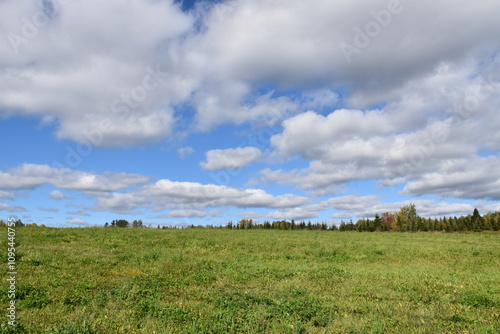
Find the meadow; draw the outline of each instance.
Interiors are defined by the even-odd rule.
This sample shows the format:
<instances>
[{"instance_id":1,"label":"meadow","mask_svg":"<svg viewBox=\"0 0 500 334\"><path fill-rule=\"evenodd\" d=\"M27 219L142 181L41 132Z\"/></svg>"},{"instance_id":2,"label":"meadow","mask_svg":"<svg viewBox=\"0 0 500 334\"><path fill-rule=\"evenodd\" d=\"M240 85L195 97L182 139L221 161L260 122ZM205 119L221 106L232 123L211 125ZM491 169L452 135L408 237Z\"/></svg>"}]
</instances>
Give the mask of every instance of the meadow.
<instances>
[{"instance_id":1,"label":"meadow","mask_svg":"<svg viewBox=\"0 0 500 334\"><path fill-rule=\"evenodd\" d=\"M189 229L177 230L102 228L61 229L25 227L17 229L17 282L16 291L18 324L15 331L2 320L1 333L114 333L425 333L500 333L500 233L374 233L311 231ZM7 230L3 227L0 258L7 268ZM0 297L4 312L9 302L6 283Z\"/></svg>"}]
</instances>

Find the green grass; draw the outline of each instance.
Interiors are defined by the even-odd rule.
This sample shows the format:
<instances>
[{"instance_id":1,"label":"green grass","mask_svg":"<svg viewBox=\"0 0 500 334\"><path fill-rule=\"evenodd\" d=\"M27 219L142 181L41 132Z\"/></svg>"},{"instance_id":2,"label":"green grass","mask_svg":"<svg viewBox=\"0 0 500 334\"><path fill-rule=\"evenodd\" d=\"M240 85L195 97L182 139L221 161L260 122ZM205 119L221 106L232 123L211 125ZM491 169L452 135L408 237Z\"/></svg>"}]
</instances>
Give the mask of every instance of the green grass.
<instances>
[{"instance_id":1,"label":"green grass","mask_svg":"<svg viewBox=\"0 0 500 334\"><path fill-rule=\"evenodd\" d=\"M21 322L19 333L328 333L497 333L500 329L500 234L486 233L454 234L430 233L353 233L301 231L231 230L175 230L18 228L18 316ZM0 256L5 264L7 245L5 236ZM8 301L7 293L1 293L0 298L5 310ZM6 324L2 322L1 333L9 333Z\"/></svg>"}]
</instances>

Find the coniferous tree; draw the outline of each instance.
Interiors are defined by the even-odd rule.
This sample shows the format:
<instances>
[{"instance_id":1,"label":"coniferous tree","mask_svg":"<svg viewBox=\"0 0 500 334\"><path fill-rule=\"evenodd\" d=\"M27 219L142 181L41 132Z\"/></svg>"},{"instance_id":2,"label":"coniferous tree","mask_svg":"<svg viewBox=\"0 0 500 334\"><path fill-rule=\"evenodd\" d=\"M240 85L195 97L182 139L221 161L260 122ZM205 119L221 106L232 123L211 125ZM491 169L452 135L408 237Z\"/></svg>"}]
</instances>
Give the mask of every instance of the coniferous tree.
<instances>
[{"instance_id":1,"label":"coniferous tree","mask_svg":"<svg viewBox=\"0 0 500 334\"><path fill-rule=\"evenodd\" d=\"M479 213L479 211L475 207L471 220L472 230L475 231L481 231L483 228L483 219Z\"/></svg>"},{"instance_id":2,"label":"coniferous tree","mask_svg":"<svg viewBox=\"0 0 500 334\"><path fill-rule=\"evenodd\" d=\"M376 213L375 216L374 222L373 223L375 232L376 231L381 231L382 229L382 221L378 213Z\"/></svg>"}]
</instances>

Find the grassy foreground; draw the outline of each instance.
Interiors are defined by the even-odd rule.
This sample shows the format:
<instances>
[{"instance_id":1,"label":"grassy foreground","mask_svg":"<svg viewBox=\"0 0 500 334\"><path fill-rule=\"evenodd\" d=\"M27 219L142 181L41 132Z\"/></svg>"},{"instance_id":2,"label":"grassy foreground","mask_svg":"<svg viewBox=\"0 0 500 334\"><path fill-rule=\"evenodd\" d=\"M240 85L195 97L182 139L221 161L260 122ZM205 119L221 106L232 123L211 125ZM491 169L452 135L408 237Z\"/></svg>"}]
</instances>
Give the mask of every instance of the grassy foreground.
<instances>
[{"instance_id":1,"label":"grassy foreground","mask_svg":"<svg viewBox=\"0 0 500 334\"><path fill-rule=\"evenodd\" d=\"M500 234L481 233L461 234L426 233L366 233L344 232L244 230L190 230L106 229L99 228L77 229L19 228L17 232L18 251L17 314L20 320L17 331L21 333L327 333L499 333L500 326ZM1 258L6 268L7 237L2 239ZM4 314L9 300L5 291L0 297ZM2 320L1 333L9 333L6 321Z\"/></svg>"}]
</instances>

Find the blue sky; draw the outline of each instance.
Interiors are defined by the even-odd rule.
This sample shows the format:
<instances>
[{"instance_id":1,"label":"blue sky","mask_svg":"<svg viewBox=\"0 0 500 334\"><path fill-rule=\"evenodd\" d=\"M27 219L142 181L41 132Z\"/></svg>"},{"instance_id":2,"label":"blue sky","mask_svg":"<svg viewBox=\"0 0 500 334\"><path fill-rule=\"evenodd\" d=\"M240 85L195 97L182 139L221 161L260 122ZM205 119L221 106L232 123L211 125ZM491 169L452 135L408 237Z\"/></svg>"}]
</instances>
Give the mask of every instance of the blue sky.
<instances>
[{"instance_id":1,"label":"blue sky","mask_svg":"<svg viewBox=\"0 0 500 334\"><path fill-rule=\"evenodd\" d=\"M46 1L3 1L0 5L0 72L0 208L2 220L15 214L25 222L65 227L102 225L114 219L141 219L148 225L224 224L247 217L258 221L284 219L322 221L333 223L393 211L414 202L420 215L428 217L470 214L476 206L481 212L500 211L500 116L500 73L498 1L483 1L450 6L448 1L340 1L312 0L306 3L298 0L170 1Z\"/></svg>"}]
</instances>

